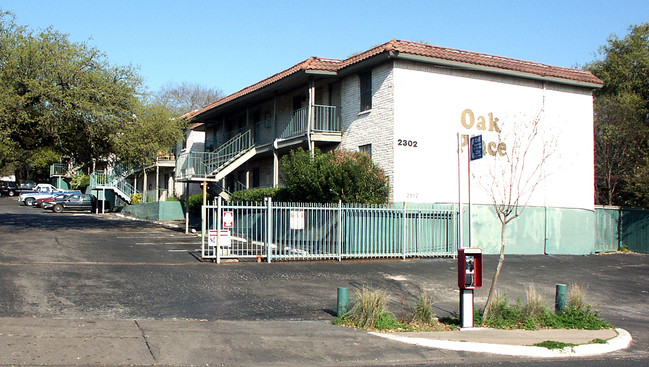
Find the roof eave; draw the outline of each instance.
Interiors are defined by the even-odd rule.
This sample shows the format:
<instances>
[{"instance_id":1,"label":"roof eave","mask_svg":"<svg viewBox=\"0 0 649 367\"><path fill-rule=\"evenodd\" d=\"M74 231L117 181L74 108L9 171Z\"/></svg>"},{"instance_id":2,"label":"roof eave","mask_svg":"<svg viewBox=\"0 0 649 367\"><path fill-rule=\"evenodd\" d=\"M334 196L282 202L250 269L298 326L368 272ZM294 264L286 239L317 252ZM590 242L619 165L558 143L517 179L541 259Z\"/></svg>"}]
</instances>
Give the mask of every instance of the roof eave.
<instances>
[{"instance_id":1,"label":"roof eave","mask_svg":"<svg viewBox=\"0 0 649 367\"><path fill-rule=\"evenodd\" d=\"M404 60L420 62L443 66L452 67L485 72L516 77L556 83L594 89L603 87L602 84L563 78L550 76L545 76L537 74L499 68L473 64L449 60L425 56L403 53L391 52L390 57Z\"/></svg>"}]
</instances>

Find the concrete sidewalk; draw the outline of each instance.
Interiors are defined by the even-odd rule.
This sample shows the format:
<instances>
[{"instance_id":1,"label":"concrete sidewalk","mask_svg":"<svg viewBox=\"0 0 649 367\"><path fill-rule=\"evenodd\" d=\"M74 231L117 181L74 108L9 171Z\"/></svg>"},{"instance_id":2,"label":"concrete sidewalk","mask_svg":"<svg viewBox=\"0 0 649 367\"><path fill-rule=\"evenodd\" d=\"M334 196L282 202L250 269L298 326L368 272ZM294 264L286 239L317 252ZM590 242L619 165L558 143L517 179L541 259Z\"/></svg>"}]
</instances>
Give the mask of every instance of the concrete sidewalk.
<instances>
[{"instance_id":1,"label":"concrete sidewalk","mask_svg":"<svg viewBox=\"0 0 649 367\"><path fill-rule=\"evenodd\" d=\"M624 348L630 343L630 336L623 331L607 330L594 331L574 330L511 331L507 330L480 329L467 331L412 333L374 333L333 325L326 321L212 321L190 320L81 320L26 318L0 318L0 365L136 365L140 366L181 365L199 365L294 366L369 365L383 363L419 363L437 357L446 361L461 360L454 352L443 351L440 357L440 349L539 357L592 355ZM549 340L578 344L587 343L595 339L612 339L613 343L584 345L592 353L581 353L577 350L545 355L548 349L528 346L538 342ZM536 348L538 354L529 354L529 348Z\"/></svg>"}]
</instances>

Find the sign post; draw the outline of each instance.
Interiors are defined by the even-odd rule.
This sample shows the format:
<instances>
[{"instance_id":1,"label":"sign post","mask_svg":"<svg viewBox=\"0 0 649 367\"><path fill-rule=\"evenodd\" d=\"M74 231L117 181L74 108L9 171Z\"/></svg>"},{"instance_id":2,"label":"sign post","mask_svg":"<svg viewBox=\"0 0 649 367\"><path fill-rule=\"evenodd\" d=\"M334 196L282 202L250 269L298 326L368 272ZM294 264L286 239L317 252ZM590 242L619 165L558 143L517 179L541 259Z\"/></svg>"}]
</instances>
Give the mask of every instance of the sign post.
<instances>
[{"instance_id":1,"label":"sign post","mask_svg":"<svg viewBox=\"0 0 649 367\"><path fill-rule=\"evenodd\" d=\"M481 287L481 250L473 248L472 243L473 235L471 193L471 170L470 172L471 161L483 158L483 152L482 135L470 137L469 150L467 155L468 187L468 202L469 236L469 248L463 248L458 251L458 269L459 273L458 282L460 286L460 310L461 328L473 328L473 312L474 294L473 289ZM480 255L479 264L480 273L479 284L474 284L475 268L474 256L478 253L472 251L479 251ZM466 258L465 254L472 254ZM470 279L468 283L466 279Z\"/></svg>"}]
</instances>

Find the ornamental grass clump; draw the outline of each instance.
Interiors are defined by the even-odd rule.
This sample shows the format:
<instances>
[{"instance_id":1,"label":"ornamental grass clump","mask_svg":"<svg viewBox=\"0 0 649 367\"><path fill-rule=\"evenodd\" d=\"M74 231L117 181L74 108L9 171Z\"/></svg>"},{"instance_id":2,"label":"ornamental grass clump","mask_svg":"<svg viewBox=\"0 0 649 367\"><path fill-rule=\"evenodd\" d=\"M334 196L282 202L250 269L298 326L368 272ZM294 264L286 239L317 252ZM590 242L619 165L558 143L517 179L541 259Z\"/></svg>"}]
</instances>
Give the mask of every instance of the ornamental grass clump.
<instances>
[{"instance_id":1,"label":"ornamental grass clump","mask_svg":"<svg viewBox=\"0 0 649 367\"><path fill-rule=\"evenodd\" d=\"M422 292L418 297L414 305L410 321L411 325L428 326L435 326L438 324L438 320L433 309L433 301L431 296L427 292Z\"/></svg>"},{"instance_id":2,"label":"ornamental grass clump","mask_svg":"<svg viewBox=\"0 0 649 367\"><path fill-rule=\"evenodd\" d=\"M357 293L357 301L350 311L341 317L338 322L359 328L366 329L386 330L399 328L401 325L387 309L387 296L383 291L364 288Z\"/></svg>"}]
</instances>

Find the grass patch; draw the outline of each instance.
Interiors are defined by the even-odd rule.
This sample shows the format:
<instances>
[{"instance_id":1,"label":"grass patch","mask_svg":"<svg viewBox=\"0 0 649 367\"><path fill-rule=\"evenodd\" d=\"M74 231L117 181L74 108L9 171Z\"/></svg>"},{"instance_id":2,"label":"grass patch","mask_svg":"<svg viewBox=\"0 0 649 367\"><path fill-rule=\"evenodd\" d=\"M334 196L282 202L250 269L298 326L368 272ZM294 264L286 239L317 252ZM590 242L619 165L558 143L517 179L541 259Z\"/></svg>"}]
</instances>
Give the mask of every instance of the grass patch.
<instances>
[{"instance_id":1,"label":"grass patch","mask_svg":"<svg viewBox=\"0 0 649 367\"><path fill-rule=\"evenodd\" d=\"M386 307L387 301L387 296L383 291L364 288L356 294L357 301L350 311L334 320L335 324L341 324L355 327L363 329L378 330L386 330L399 329L404 327Z\"/></svg>"},{"instance_id":2,"label":"grass patch","mask_svg":"<svg viewBox=\"0 0 649 367\"><path fill-rule=\"evenodd\" d=\"M549 349L562 349L568 347L573 347L577 346L576 344L553 341L547 340L549 341L545 341L538 343L534 344L534 346L543 347Z\"/></svg>"},{"instance_id":3,"label":"grass patch","mask_svg":"<svg viewBox=\"0 0 649 367\"><path fill-rule=\"evenodd\" d=\"M577 285L570 285L566 309L561 314L556 314L551 310L534 285L528 285L525 302L518 298L515 303L511 303L503 292L496 293L488 318L483 318L483 310L477 308L474 312L474 325L479 326L502 329L518 329L535 330L543 328L596 330L612 328L611 324L599 317L599 311L593 310L591 305L584 302L585 290ZM457 313L446 318L439 319L435 314L433 306L433 299L428 293L421 293L414 301L409 313L398 320L387 308L388 298L383 291L364 288L356 293L356 302L349 312L335 319L333 324L344 325L362 329L386 331L421 331L452 330L460 327L460 320ZM596 339L593 343L600 343Z\"/></svg>"}]
</instances>

